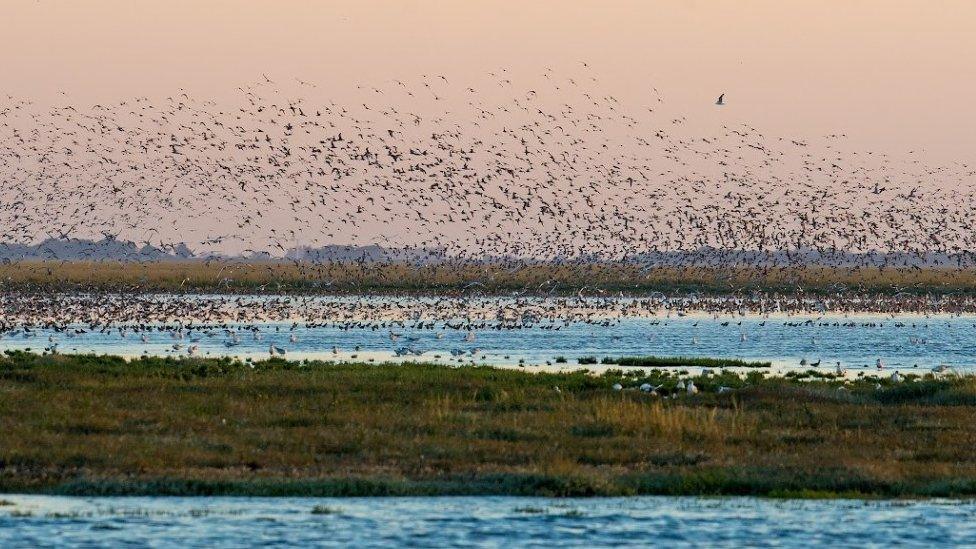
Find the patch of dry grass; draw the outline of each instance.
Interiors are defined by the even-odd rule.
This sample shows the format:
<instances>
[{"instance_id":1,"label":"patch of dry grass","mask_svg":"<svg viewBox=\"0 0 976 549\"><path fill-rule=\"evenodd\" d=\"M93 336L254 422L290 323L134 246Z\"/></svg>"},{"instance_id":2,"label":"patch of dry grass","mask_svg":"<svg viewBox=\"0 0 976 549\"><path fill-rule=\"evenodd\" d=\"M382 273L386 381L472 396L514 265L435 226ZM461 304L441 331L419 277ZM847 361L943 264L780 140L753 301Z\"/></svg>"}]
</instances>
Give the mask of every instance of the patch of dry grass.
<instances>
[{"instance_id":1,"label":"patch of dry grass","mask_svg":"<svg viewBox=\"0 0 976 549\"><path fill-rule=\"evenodd\" d=\"M595 296L603 292L646 293L650 291L722 294L758 291L785 293L860 293L890 295L902 293L917 295L933 292L943 295L976 293L976 270L948 268L873 268L798 267L767 269L747 267L647 267L626 263L535 264L463 263L420 265L400 262L370 263L320 263L269 261L212 260L202 261L121 262L117 261L23 261L0 265L0 281L5 289L77 289L167 291L361 292L461 292L468 288L491 293L528 289L535 293L570 295L587 286Z\"/></svg>"}]
</instances>

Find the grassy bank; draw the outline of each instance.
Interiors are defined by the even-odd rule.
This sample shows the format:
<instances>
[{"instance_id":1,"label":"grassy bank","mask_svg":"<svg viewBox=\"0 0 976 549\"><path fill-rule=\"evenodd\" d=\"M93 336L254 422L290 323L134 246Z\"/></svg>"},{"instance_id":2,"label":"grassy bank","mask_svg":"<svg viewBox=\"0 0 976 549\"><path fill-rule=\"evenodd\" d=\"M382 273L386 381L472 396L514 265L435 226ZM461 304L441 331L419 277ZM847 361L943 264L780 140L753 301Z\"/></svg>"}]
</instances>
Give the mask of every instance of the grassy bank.
<instances>
[{"instance_id":1,"label":"grassy bank","mask_svg":"<svg viewBox=\"0 0 976 549\"><path fill-rule=\"evenodd\" d=\"M769 269L744 266L714 267L644 267L628 263L594 262L574 264L529 263L516 265L501 263L451 263L424 265L394 262L378 263L313 263L268 261L213 260L202 261L123 262L115 261L23 261L0 265L0 289L24 291L76 290L170 292L363 293L428 293L468 295L474 293L507 294L517 291L530 295L577 295L582 288L587 296L627 294L642 295L657 291L670 295L687 295L690 291L707 295L751 294L758 291L792 295L924 296L928 293L961 296L976 295L976 270L948 268L852 268L812 266Z\"/></svg>"},{"instance_id":2,"label":"grassy bank","mask_svg":"<svg viewBox=\"0 0 976 549\"><path fill-rule=\"evenodd\" d=\"M629 370L594 376L583 374L529 374L522 371L418 365L341 365L271 361L251 365L216 359L126 361L110 357L15 355L0 358L0 491L77 494L379 495L492 494L542 495L743 494L774 496L976 496L976 422L976 381L970 378L938 380L921 378L901 383L867 380L843 383L828 376L811 381L769 379L759 369L742 378L727 373L694 379L701 393L665 399L632 388L648 382L670 394L681 373ZM614 392L616 382L628 389Z\"/></svg>"},{"instance_id":3,"label":"grassy bank","mask_svg":"<svg viewBox=\"0 0 976 549\"><path fill-rule=\"evenodd\" d=\"M707 368L771 368L771 363L767 361L747 361L736 359L691 357L668 357L644 356L642 357L604 357L601 364L631 367L674 367L691 366Z\"/></svg>"}]
</instances>

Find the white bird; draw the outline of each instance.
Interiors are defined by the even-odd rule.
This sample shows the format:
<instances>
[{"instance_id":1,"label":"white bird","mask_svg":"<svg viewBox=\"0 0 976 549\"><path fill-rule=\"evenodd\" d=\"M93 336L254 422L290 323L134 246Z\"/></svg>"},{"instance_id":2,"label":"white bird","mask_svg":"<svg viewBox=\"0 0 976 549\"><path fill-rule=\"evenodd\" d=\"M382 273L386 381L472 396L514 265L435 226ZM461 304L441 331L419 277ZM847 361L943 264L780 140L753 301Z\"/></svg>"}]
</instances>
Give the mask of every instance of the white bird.
<instances>
[{"instance_id":1,"label":"white bird","mask_svg":"<svg viewBox=\"0 0 976 549\"><path fill-rule=\"evenodd\" d=\"M664 386L662 385L654 386L649 383L643 383L639 388L642 392L649 393L653 396L658 396L657 390Z\"/></svg>"},{"instance_id":2,"label":"white bird","mask_svg":"<svg viewBox=\"0 0 976 549\"><path fill-rule=\"evenodd\" d=\"M698 393L699 391L697 387L694 383L693 381L689 380L689 381L686 387L686 390L689 395L693 395Z\"/></svg>"},{"instance_id":3,"label":"white bird","mask_svg":"<svg viewBox=\"0 0 976 549\"><path fill-rule=\"evenodd\" d=\"M615 391L619 391L623 389L622 385L618 383L614 383L616 384L613 384L612 389Z\"/></svg>"},{"instance_id":4,"label":"white bird","mask_svg":"<svg viewBox=\"0 0 976 549\"><path fill-rule=\"evenodd\" d=\"M899 372L895 372L890 376L890 380L894 383L899 383L902 381L902 377L897 373Z\"/></svg>"}]
</instances>

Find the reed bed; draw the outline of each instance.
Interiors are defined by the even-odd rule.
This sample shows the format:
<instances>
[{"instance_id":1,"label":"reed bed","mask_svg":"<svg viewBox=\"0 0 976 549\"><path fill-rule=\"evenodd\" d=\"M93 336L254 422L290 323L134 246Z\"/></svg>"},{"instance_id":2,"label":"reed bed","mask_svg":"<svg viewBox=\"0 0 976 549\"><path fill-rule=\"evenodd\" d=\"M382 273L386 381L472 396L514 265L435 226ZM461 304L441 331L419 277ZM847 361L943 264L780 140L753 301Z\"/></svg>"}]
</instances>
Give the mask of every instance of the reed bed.
<instances>
[{"instance_id":1,"label":"reed bed","mask_svg":"<svg viewBox=\"0 0 976 549\"><path fill-rule=\"evenodd\" d=\"M22 261L0 265L0 290L73 290L211 292L323 293L505 293L524 290L534 295L576 295L581 291L589 297L657 292L668 294L698 293L720 295L770 292L785 294L849 295L854 294L901 295L976 295L976 269L933 268L846 268L813 266L782 268L724 267L643 267L635 264L602 262L561 264L541 263L442 263L427 265L403 262L343 262L325 263L266 261L212 260L198 261L123 262L117 261Z\"/></svg>"}]
</instances>

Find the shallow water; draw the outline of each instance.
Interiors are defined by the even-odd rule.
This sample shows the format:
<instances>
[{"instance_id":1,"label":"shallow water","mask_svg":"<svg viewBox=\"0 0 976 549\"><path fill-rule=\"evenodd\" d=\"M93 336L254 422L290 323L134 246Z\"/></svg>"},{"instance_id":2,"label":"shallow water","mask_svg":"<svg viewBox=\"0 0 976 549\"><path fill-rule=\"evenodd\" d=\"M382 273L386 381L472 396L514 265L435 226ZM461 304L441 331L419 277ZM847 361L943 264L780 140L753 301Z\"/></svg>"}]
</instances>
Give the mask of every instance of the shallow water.
<instances>
[{"instance_id":1,"label":"shallow water","mask_svg":"<svg viewBox=\"0 0 976 549\"><path fill-rule=\"evenodd\" d=\"M624 318L603 326L581 322L500 330L494 329L474 330L471 334L437 324L434 329L388 328L298 327L292 332L288 323L259 324L259 336L242 329L238 332L239 343L229 347L232 338L222 330L188 332L179 340L170 332L147 333L148 343L130 331L123 338L118 331L82 333L73 337L40 329L31 334L9 333L0 338L0 349L29 348L38 351L51 344L49 336L53 338L59 352L89 352L126 355L185 355L189 346L198 345L197 356L267 357L272 344L285 350L287 359L315 358L349 360L387 360L395 357L394 349L409 350L406 356L413 360L515 365L522 361L530 366L565 357L571 368L581 356L633 356L638 355L722 357L772 361L776 366L802 368L801 361L821 362L821 368L834 368L839 361L845 368L874 370L879 357L891 369L923 371L943 363L960 370L976 370L976 316L889 317L864 315L845 317L749 317L732 319L726 317Z\"/></svg>"},{"instance_id":2,"label":"shallow water","mask_svg":"<svg viewBox=\"0 0 976 549\"><path fill-rule=\"evenodd\" d=\"M414 546L471 546L494 547L529 546L644 546L657 543L672 547L811 546L918 546L976 544L976 503L967 501L812 501L739 498L646 497L595 499L558 499L499 497L388 498L313 499L301 498L88 498L0 495L7 504L0 507L0 547L51 547L128 544L137 546L236 547L247 545ZM327 509L327 515L313 512L316 506Z\"/></svg>"}]
</instances>

